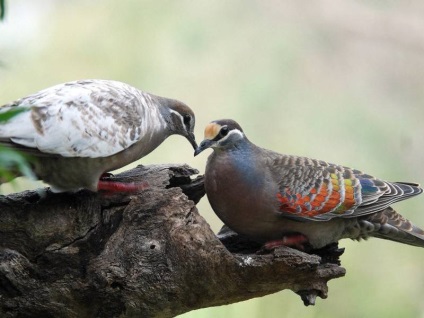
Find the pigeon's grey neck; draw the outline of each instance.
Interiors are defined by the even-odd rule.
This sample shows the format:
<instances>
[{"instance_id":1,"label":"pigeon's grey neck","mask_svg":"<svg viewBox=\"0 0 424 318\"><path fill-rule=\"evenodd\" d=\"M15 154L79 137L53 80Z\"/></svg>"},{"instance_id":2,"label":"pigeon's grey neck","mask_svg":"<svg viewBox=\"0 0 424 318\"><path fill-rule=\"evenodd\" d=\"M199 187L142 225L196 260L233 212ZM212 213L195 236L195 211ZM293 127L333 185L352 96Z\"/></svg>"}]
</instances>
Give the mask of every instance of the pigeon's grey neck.
<instances>
[{"instance_id":1,"label":"pigeon's grey neck","mask_svg":"<svg viewBox=\"0 0 424 318\"><path fill-rule=\"evenodd\" d=\"M244 152L250 149L254 145L244 136L245 137L235 141L233 140L229 140L226 142L221 143L219 149L220 151L235 152Z\"/></svg>"}]
</instances>

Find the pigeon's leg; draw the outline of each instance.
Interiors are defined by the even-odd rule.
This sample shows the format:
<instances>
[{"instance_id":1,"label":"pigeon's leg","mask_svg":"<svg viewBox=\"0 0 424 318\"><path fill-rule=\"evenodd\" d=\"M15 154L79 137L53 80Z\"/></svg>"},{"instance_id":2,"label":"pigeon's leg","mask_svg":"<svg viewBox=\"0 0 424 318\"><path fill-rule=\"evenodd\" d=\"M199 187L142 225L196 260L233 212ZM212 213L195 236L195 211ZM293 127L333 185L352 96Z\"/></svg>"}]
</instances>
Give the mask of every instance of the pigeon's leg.
<instances>
[{"instance_id":1,"label":"pigeon's leg","mask_svg":"<svg viewBox=\"0 0 424 318\"><path fill-rule=\"evenodd\" d=\"M99 180L98 185L97 187L98 191L103 191L111 193L112 192L139 192L144 190L148 188L149 186L147 182L143 182L139 183L132 182L128 183L112 181Z\"/></svg>"},{"instance_id":2,"label":"pigeon's leg","mask_svg":"<svg viewBox=\"0 0 424 318\"><path fill-rule=\"evenodd\" d=\"M100 176L100 180L98 181L97 190L110 193L117 192L137 192L142 191L149 187L148 183L146 182L137 183L133 182L127 182L129 183L113 181L110 179L115 176L109 172L105 172Z\"/></svg>"},{"instance_id":3,"label":"pigeon's leg","mask_svg":"<svg viewBox=\"0 0 424 318\"><path fill-rule=\"evenodd\" d=\"M282 239L274 240L266 242L262 248L264 250L272 250L278 247L282 246L286 246L295 248L299 250L304 251L305 249L305 244L309 242L308 238L304 235L300 233L294 233L290 234L284 235Z\"/></svg>"}]
</instances>

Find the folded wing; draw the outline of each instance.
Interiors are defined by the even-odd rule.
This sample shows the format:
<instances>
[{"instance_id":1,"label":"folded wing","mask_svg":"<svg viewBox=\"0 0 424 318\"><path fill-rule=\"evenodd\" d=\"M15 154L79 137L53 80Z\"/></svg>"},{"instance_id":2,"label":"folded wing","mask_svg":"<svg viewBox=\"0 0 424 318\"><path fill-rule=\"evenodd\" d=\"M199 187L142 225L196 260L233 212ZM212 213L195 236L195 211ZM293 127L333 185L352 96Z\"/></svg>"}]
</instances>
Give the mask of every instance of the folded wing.
<instances>
[{"instance_id":1,"label":"folded wing","mask_svg":"<svg viewBox=\"0 0 424 318\"><path fill-rule=\"evenodd\" d=\"M147 133L152 134L155 130L160 128L161 118L151 96L123 83L113 81L97 80L84 80L58 85L4 106L0 108L0 113L17 107L28 109L8 121L0 124L0 143L10 146L22 146L43 154L54 154L66 157L106 157L122 151L138 141Z\"/></svg>"},{"instance_id":2,"label":"folded wing","mask_svg":"<svg viewBox=\"0 0 424 318\"><path fill-rule=\"evenodd\" d=\"M382 211L394 203L422 193L422 189L416 184L397 182L392 183L378 179L357 170L303 157L287 156L282 156L273 160L274 171L279 171L277 176L280 190L277 196L280 211L283 216L301 220L325 221L335 217L356 217Z\"/></svg>"}]
</instances>

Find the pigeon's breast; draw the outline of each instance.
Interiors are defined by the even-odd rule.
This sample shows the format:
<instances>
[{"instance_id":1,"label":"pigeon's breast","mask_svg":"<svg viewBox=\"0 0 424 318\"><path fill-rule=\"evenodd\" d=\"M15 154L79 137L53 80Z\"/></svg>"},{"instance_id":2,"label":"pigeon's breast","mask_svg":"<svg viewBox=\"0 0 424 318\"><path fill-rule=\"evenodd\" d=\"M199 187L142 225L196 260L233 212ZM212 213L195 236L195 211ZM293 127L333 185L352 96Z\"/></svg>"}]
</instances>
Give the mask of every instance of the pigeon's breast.
<instances>
[{"instance_id":1,"label":"pigeon's breast","mask_svg":"<svg viewBox=\"0 0 424 318\"><path fill-rule=\"evenodd\" d=\"M260 168L256 166L252 158L242 153L234 156L234 153L226 152L227 153L212 154L207 164L205 176L205 186L208 199L214 211L221 220L232 229L238 233L254 237L263 237L268 235L264 232L268 231L269 226L273 227L278 217L278 212L277 202L272 194L277 189L270 189L271 184L267 182L267 175ZM271 229L275 231L279 229Z\"/></svg>"}]
</instances>

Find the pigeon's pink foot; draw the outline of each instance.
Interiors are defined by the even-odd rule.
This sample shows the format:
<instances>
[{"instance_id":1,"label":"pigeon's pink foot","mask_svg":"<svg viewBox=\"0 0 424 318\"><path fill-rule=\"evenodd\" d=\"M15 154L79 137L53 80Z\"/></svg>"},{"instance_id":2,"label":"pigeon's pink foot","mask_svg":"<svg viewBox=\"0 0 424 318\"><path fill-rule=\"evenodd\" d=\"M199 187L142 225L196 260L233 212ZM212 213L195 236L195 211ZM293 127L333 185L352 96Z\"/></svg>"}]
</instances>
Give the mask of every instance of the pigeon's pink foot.
<instances>
[{"instance_id":1,"label":"pigeon's pink foot","mask_svg":"<svg viewBox=\"0 0 424 318\"><path fill-rule=\"evenodd\" d=\"M116 192L139 192L144 190L148 188L149 186L147 182L137 183L132 182L130 183L119 182L111 181L99 180L98 185L97 187L98 191L103 191L111 193Z\"/></svg>"},{"instance_id":2,"label":"pigeon's pink foot","mask_svg":"<svg viewBox=\"0 0 424 318\"><path fill-rule=\"evenodd\" d=\"M278 247L283 246L293 247L294 248L303 251L305 250L305 243L308 243L308 239L305 235L298 233L294 234L285 235L282 239L281 239L269 241L264 244L263 249L266 250L272 250Z\"/></svg>"}]
</instances>

